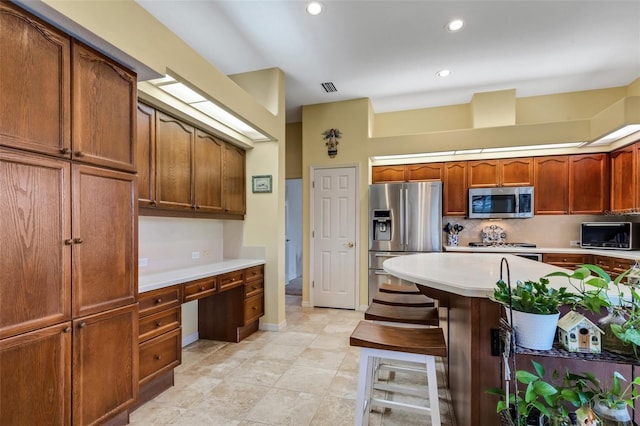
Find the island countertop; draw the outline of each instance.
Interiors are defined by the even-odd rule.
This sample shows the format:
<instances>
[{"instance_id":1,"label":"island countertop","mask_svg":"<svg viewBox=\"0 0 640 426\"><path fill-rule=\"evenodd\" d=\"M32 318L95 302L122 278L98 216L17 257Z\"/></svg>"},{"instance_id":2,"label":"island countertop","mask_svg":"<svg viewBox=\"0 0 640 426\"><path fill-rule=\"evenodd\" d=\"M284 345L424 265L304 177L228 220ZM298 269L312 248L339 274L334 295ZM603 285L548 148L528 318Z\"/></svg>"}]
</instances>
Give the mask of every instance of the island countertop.
<instances>
[{"instance_id":1,"label":"island countertop","mask_svg":"<svg viewBox=\"0 0 640 426\"><path fill-rule=\"evenodd\" d=\"M500 267L502 257L508 260L511 282L514 286L518 280L537 280L547 274L558 271L570 271L559 267L527 259L514 255L490 253L472 253L466 254L433 252L394 257L384 261L383 266L384 270L395 276L405 280L461 296L486 298L493 294L496 282L500 279ZM550 284L555 287L567 286L567 279L562 277L551 277ZM503 269L503 279L507 281L506 268Z\"/></svg>"}]
</instances>

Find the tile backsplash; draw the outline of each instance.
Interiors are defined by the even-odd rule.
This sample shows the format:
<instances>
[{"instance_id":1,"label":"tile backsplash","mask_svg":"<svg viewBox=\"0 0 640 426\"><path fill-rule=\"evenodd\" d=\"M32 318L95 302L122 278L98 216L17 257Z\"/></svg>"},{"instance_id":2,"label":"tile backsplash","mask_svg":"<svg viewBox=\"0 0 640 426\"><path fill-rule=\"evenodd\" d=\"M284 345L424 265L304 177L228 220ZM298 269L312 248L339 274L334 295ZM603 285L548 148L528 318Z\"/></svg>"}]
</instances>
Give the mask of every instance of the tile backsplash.
<instances>
[{"instance_id":1,"label":"tile backsplash","mask_svg":"<svg viewBox=\"0 0 640 426\"><path fill-rule=\"evenodd\" d=\"M570 247L570 241L576 241L580 239L580 226L582 222L610 221L614 222L630 220L626 217L594 215L537 215L532 218L522 219L489 220L469 219L453 216L443 216L443 226L448 222L452 224L459 224L465 227L459 235L459 245L464 246L473 241L482 241L482 229L486 226L494 224L503 228L506 235L506 242L519 242L534 243L538 247L562 248Z\"/></svg>"}]
</instances>

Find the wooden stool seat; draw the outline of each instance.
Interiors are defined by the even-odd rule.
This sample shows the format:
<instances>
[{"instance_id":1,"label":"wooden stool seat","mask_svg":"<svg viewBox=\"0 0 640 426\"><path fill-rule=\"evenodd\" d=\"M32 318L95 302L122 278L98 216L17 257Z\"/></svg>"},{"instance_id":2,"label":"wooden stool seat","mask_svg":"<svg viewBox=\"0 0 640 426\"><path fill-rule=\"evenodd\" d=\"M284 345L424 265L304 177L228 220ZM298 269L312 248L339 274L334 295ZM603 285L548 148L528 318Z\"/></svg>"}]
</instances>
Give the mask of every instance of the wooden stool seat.
<instances>
[{"instance_id":1,"label":"wooden stool seat","mask_svg":"<svg viewBox=\"0 0 640 426\"><path fill-rule=\"evenodd\" d=\"M432 307L435 306L435 301L432 299L422 294L414 294L392 293L378 291L371 301L382 304L396 306Z\"/></svg>"},{"instance_id":2,"label":"wooden stool seat","mask_svg":"<svg viewBox=\"0 0 640 426\"><path fill-rule=\"evenodd\" d=\"M379 286L379 292L389 293L412 294L421 294L420 290L419 290L415 284L398 284L384 283Z\"/></svg>"},{"instance_id":3,"label":"wooden stool seat","mask_svg":"<svg viewBox=\"0 0 640 426\"><path fill-rule=\"evenodd\" d=\"M432 307L413 307L385 305L380 303L372 302L365 312L364 317L365 320L396 323L410 324L426 326L439 326L439 321L438 308Z\"/></svg>"},{"instance_id":4,"label":"wooden stool seat","mask_svg":"<svg viewBox=\"0 0 640 426\"><path fill-rule=\"evenodd\" d=\"M372 406L411 411L431 416L431 425L441 426L435 359L436 356L446 356L447 349L442 328L400 328L361 320L350 336L350 346L361 347L355 421L355 426L366 426L369 422L369 415ZM423 384L410 387L381 383L377 380L378 370L381 359L420 364L426 374L426 390ZM391 395L396 393L410 395L419 399L404 402ZM385 391L377 396L374 395L374 390Z\"/></svg>"}]
</instances>

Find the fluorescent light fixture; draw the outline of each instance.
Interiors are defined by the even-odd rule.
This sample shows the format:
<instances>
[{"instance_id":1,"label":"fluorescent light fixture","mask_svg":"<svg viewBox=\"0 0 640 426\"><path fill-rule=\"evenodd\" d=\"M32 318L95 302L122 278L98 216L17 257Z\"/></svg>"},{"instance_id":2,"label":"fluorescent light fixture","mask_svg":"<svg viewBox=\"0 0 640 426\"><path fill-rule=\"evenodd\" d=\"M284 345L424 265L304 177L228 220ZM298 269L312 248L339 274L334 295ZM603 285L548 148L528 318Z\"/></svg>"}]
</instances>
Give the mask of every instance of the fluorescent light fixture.
<instances>
[{"instance_id":1,"label":"fluorescent light fixture","mask_svg":"<svg viewBox=\"0 0 640 426\"><path fill-rule=\"evenodd\" d=\"M465 22L461 19L454 19L448 23L446 27L449 32L456 32L460 31L463 27Z\"/></svg>"},{"instance_id":2,"label":"fluorescent light fixture","mask_svg":"<svg viewBox=\"0 0 640 426\"><path fill-rule=\"evenodd\" d=\"M640 124L633 124L631 125L627 125L600 138L594 141L589 144L590 146L603 145L607 145L619 139L623 138L639 131L640 131Z\"/></svg>"},{"instance_id":3,"label":"fluorescent light fixture","mask_svg":"<svg viewBox=\"0 0 640 426\"><path fill-rule=\"evenodd\" d=\"M465 150L456 150L454 153L454 155L474 154L477 154L482 152L482 149L469 149Z\"/></svg>"},{"instance_id":4,"label":"fluorescent light fixture","mask_svg":"<svg viewBox=\"0 0 640 426\"><path fill-rule=\"evenodd\" d=\"M151 80L150 83L182 102L199 111L216 121L229 128L245 136L255 142L272 140L248 124L190 87L171 76L168 75L162 78Z\"/></svg>"},{"instance_id":5,"label":"fluorescent light fixture","mask_svg":"<svg viewBox=\"0 0 640 426\"><path fill-rule=\"evenodd\" d=\"M483 148L482 151L484 153L505 152L514 151L535 150L542 149L550 149L569 148L582 146L585 142L572 142L570 143L551 144L537 145L515 146L508 147L490 148Z\"/></svg>"},{"instance_id":6,"label":"fluorescent light fixture","mask_svg":"<svg viewBox=\"0 0 640 426\"><path fill-rule=\"evenodd\" d=\"M390 160L414 158L417 159L424 157L433 157L438 156L453 155L455 151L445 151L443 152L431 152L427 153L407 154L390 155L380 156L375 156L371 158L374 160Z\"/></svg>"},{"instance_id":7,"label":"fluorescent light fixture","mask_svg":"<svg viewBox=\"0 0 640 426\"><path fill-rule=\"evenodd\" d=\"M318 2L314 1L307 4L306 9L307 13L314 16L321 14L323 10L323 5Z\"/></svg>"}]
</instances>

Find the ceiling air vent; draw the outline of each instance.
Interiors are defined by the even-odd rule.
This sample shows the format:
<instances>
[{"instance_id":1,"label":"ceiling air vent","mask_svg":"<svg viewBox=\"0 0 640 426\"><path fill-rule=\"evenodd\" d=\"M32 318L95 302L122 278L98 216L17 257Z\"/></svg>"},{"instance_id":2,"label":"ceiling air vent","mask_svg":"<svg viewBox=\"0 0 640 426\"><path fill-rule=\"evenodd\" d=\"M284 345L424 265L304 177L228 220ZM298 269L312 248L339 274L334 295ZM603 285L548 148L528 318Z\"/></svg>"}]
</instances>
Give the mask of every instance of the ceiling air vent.
<instances>
[{"instance_id":1,"label":"ceiling air vent","mask_svg":"<svg viewBox=\"0 0 640 426\"><path fill-rule=\"evenodd\" d=\"M326 82L321 84L326 93L337 92L337 90L335 86L332 82Z\"/></svg>"}]
</instances>

